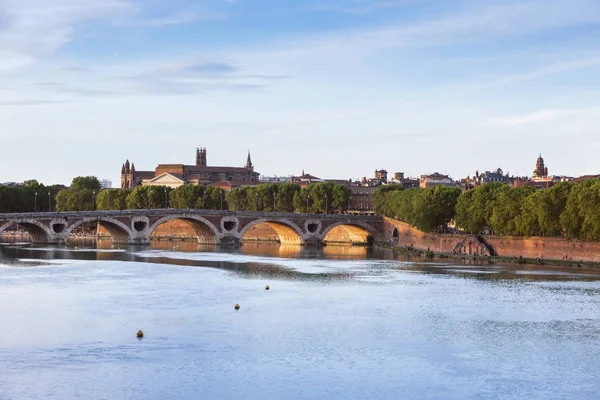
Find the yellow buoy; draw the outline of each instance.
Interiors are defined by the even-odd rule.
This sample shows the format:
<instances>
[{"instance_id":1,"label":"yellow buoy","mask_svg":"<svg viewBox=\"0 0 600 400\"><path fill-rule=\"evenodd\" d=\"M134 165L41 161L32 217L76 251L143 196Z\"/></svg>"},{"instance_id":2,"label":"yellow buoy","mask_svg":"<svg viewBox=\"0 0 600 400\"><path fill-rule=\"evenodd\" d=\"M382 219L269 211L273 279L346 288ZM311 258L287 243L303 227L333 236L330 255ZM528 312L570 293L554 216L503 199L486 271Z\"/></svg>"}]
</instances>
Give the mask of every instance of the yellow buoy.
<instances>
[{"instance_id":1,"label":"yellow buoy","mask_svg":"<svg viewBox=\"0 0 600 400\"><path fill-rule=\"evenodd\" d=\"M270 290L270 289L269 285L266 285L265 290Z\"/></svg>"},{"instance_id":2,"label":"yellow buoy","mask_svg":"<svg viewBox=\"0 0 600 400\"><path fill-rule=\"evenodd\" d=\"M142 330L138 330L137 335L138 338L142 338L144 335L143 331Z\"/></svg>"},{"instance_id":3,"label":"yellow buoy","mask_svg":"<svg viewBox=\"0 0 600 400\"><path fill-rule=\"evenodd\" d=\"M239 310L240 309L240 305L236 303L234 307L235 310Z\"/></svg>"}]
</instances>

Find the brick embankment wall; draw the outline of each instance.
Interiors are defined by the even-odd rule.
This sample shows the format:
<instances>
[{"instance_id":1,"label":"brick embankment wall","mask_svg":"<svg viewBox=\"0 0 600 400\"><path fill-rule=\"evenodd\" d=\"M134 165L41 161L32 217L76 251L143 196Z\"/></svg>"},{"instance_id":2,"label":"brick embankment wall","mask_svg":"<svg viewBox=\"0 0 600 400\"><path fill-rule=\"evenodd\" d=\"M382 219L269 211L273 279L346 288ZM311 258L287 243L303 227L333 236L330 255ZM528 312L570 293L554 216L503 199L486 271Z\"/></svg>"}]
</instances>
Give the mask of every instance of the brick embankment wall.
<instances>
[{"instance_id":1,"label":"brick embankment wall","mask_svg":"<svg viewBox=\"0 0 600 400\"><path fill-rule=\"evenodd\" d=\"M528 237L481 236L497 256L508 257L540 258L551 260L562 260L566 258L571 261L600 262L600 242L581 241L558 238ZM429 250L440 253L452 253L457 244L463 241L466 235L446 234L432 234L423 232L401 221L385 218L384 221L386 237L391 238L395 227L399 235L394 244L401 247L412 245L414 249L425 251Z\"/></svg>"},{"instance_id":2,"label":"brick embankment wall","mask_svg":"<svg viewBox=\"0 0 600 400\"><path fill-rule=\"evenodd\" d=\"M419 250L426 251L430 250L439 253L451 253L457 244L464 240L465 235L433 234L423 232L413 227L406 223L388 218L384 218L385 237L392 238L394 227L398 230L398 237L395 243L398 246L413 246L414 249Z\"/></svg>"},{"instance_id":3,"label":"brick embankment wall","mask_svg":"<svg viewBox=\"0 0 600 400\"><path fill-rule=\"evenodd\" d=\"M565 258L574 261L600 262L600 242L593 242L570 240L555 238L533 237L529 238L489 236L483 237L489 245L501 256L512 257L538 258L557 260L561 260Z\"/></svg>"}]
</instances>

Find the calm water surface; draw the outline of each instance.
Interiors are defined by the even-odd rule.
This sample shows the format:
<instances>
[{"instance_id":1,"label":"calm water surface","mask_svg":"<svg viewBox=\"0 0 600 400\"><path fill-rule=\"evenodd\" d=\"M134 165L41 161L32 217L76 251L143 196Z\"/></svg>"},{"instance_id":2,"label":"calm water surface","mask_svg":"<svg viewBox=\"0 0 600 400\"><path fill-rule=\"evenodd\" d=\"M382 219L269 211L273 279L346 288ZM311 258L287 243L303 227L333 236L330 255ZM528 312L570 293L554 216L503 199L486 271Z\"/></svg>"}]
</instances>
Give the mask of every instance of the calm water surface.
<instances>
[{"instance_id":1,"label":"calm water surface","mask_svg":"<svg viewBox=\"0 0 600 400\"><path fill-rule=\"evenodd\" d=\"M600 399L600 275L594 271L525 269L485 265L459 265L415 259L399 259L392 254L353 247L329 247L322 250L249 245L230 253L188 244L163 243L152 248L114 249L108 244L89 243L65 248L40 248L10 244L0 245L0 399L454 399ZM146 336L139 341L134 335L141 328ZM236 302L242 306L237 312L232 308Z\"/></svg>"}]
</instances>

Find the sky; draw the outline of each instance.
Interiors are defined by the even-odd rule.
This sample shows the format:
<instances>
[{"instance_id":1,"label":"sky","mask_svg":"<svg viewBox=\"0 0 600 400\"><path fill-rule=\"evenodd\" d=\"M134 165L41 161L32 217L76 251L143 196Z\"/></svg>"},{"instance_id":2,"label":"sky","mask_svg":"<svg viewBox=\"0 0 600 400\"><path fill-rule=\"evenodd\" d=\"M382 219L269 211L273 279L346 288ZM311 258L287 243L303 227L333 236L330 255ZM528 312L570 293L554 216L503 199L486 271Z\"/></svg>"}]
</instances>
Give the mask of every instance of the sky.
<instances>
[{"instance_id":1,"label":"sky","mask_svg":"<svg viewBox=\"0 0 600 400\"><path fill-rule=\"evenodd\" d=\"M74 176L89 175L110 179L118 187L122 162L129 158L139 170L152 170L160 163L195 163L195 147L207 147L209 165L242 166L250 149L256 170L265 175L298 175L303 170L319 177L343 179L373 176L376 168L415 176L438 171L457 179L499 167L512 175L531 175L540 152L551 174L573 176L600 173L600 29L600 1L594 0L104 0L0 0L0 182L36 179L46 184L69 183Z\"/></svg>"}]
</instances>

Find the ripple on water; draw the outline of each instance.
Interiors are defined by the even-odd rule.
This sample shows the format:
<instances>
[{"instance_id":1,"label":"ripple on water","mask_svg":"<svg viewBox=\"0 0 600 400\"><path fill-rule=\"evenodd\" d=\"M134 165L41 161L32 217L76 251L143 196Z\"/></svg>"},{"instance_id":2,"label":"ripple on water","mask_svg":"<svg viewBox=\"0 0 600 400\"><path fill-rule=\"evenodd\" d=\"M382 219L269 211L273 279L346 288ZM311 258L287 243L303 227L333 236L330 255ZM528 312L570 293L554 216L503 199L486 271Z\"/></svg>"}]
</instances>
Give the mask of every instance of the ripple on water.
<instances>
[{"instance_id":1,"label":"ripple on water","mask_svg":"<svg viewBox=\"0 0 600 400\"><path fill-rule=\"evenodd\" d=\"M110 260L61 259L43 268L0 268L0 398L161 398L196 399L258 398L437 399L500 398L504 399L593 398L600 390L598 375L600 355L600 281L569 274L517 274L514 269L499 267L470 269L463 266L374 259L364 260L282 259L271 257L216 253L184 254L163 252L113 253ZM146 334L140 341L135 334L139 328ZM235 303L242 305L239 311L232 310Z\"/></svg>"}]
</instances>

